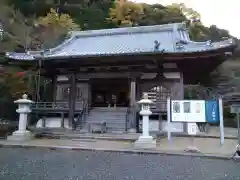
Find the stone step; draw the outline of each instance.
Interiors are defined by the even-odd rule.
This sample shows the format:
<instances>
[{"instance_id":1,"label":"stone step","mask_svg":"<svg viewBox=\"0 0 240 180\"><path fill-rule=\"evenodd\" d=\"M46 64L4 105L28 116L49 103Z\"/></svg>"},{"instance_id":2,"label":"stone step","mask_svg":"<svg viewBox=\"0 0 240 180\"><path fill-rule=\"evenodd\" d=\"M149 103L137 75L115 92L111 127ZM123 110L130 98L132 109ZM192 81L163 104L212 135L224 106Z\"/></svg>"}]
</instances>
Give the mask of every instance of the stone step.
<instances>
[{"instance_id":1,"label":"stone step","mask_svg":"<svg viewBox=\"0 0 240 180\"><path fill-rule=\"evenodd\" d=\"M122 115L127 113L125 112L97 112L93 111L92 113L91 111L89 115L93 114L106 115L104 114L115 115Z\"/></svg>"},{"instance_id":2,"label":"stone step","mask_svg":"<svg viewBox=\"0 0 240 180\"><path fill-rule=\"evenodd\" d=\"M100 123L104 121L107 123L107 129L111 131L125 131L126 121L127 108L121 107L112 108L104 107L96 107L98 108L93 108L89 113L86 118L85 123L80 123L77 128L78 129L83 129L87 130L89 126L90 123Z\"/></svg>"},{"instance_id":3,"label":"stone step","mask_svg":"<svg viewBox=\"0 0 240 180\"><path fill-rule=\"evenodd\" d=\"M115 117L111 118L101 118L95 117L97 118L87 118L88 121L86 122L95 121L100 121L98 122L104 121L108 122L109 121L117 121L121 120L119 121L126 120L126 118L113 118Z\"/></svg>"},{"instance_id":4,"label":"stone step","mask_svg":"<svg viewBox=\"0 0 240 180\"><path fill-rule=\"evenodd\" d=\"M119 127L125 127L125 122L108 122L106 123L108 128L109 127L111 126L112 127L116 126ZM97 123L97 121L93 122L88 122L85 124L89 125L91 123ZM82 125L78 124L77 127L81 126Z\"/></svg>"},{"instance_id":5,"label":"stone step","mask_svg":"<svg viewBox=\"0 0 240 180\"><path fill-rule=\"evenodd\" d=\"M111 118L118 119L124 119L127 117L125 116L111 116L106 114L106 116L96 116L98 115L94 116L88 116L88 119L95 118L100 119L104 118L102 119L113 119Z\"/></svg>"},{"instance_id":6,"label":"stone step","mask_svg":"<svg viewBox=\"0 0 240 180\"><path fill-rule=\"evenodd\" d=\"M115 108L117 109L113 108L111 109L103 108L95 108L90 111L101 112L127 112L127 109L123 108L125 109L121 108Z\"/></svg>"},{"instance_id":7,"label":"stone step","mask_svg":"<svg viewBox=\"0 0 240 180\"><path fill-rule=\"evenodd\" d=\"M126 116L125 112L124 114L118 114L104 113L105 114L99 113L92 113L87 116L89 117L97 117L95 116L101 117L105 117L107 116L112 117L110 116L119 117L125 117Z\"/></svg>"}]
</instances>

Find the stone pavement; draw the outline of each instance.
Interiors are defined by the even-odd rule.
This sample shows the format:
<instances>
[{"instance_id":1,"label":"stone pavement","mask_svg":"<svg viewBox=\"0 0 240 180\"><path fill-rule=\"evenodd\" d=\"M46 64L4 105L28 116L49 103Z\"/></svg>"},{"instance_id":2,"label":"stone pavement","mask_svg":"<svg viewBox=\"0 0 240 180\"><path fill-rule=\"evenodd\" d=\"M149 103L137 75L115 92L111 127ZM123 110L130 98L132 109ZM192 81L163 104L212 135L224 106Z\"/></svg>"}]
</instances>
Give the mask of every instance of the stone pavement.
<instances>
[{"instance_id":1,"label":"stone pavement","mask_svg":"<svg viewBox=\"0 0 240 180\"><path fill-rule=\"evenodd\" d=\"M232 128L224 127L224 132L225 138L232 139L230 138L234 139L237 138L237 128ZM209 136L213 136L220 137L220 128L218 127L212 127L208 130L210 131L207 133Z\"/></svg>"},{"instance_id":2,"label":"stone pavement","mask_svg":"<svg viewBox=\"0 0 240 180\"><path fill-rule=\"evenodd\" d=\"M67 139L90 139L111 140L124 140L134 141L138 139L139 134L137 133L113 133L99 134L85 133L81 133L77 131L68 130L59 128L57 129L51 129L43 128L39 129L35 128L31 128L31 131L35 134L44 138ZM219 139L220 137L220 132L219 127L210 127L210 128L207 134L202 132L196 134L195 137L210 138L215 138ZM225 139L232 139L236 140L237 138L237 128L229 128L225 127L224 129L224 133ZM190 136L186 133L173 133L173 136L182 137L188 137ZM152 135L155 136L157 135L161 137L162 136L166 136L166 132L158 132L154 133L153 131Z\"/></svg>"},{"instance_id":3,"label":"stone pavement","mask_svg":"<svg viewBox=\"0 0 240 180\"><path fill-rule=\"evenodd\" d=\"M207 133L203 132L199 132L195 135L194 135L195 137L210 138L220 138L220 131L219 127L210 127ZM231 128L225 127L224 130L224 135L225 139L237 139L237 128ZM174 133L174 136L183 137L188 137L190 136L186 133Z\"/></svg>"},{"instance_id":4,"label":"stone pavement","mask_svg":"<svg viewBox=\"0 0 240 180\"><path fill-rule=\"evenodd\" d=\"M3 180L239 180L240 175L239 164L233 160L219 159L204 158L188 156L175 156L160 154L138 154L119 152L90 151L54 150L33 148L0 148L0 179Z\"/></svg>"},{"instance_id":5,"label":"stone pavement","mask_svg":"<svg viewBox=\"0 0 240 180\"><path fill-rule=\"evenodd\" d=\"M173 137L171 142L169 143L166 138L161 140L161 142L157 148L157 150L165 151L180 152L184 152L185 149L189 146L193 146L200 150L201 154L204 154L208 156L230 157L235 153L236 149L237 141L235 140L229 139L225 139L224 145L220 145L220 140L215 138L189 138Z\"/></svg>"},{"instance_id":6,"label":"stone pavement","mask_svg":"<svg viewBox=\"0 0 240 180\"><path fill-rule=\"evenodd\" d=\"M157 148L151 150L135 149L132 142L128 141L113 141L94 139L80 139L76 140L62 139L36 139L29 141L24 142L14 141L0 140L0 145L7 147L32 147L56 149L57 148L63 149L84 150L91 150L114 151L122 152L139 153L154 153L174 155L190 155L202 157L221 158L231 158L236 150L236 144L237 144L236 140L230 139L226 139L224 145L220 147L220 140L215 138L197 138L177 137L173 137L171 143L168 142L166 138L159 139L157 144ZM192 145L196 146L202 153L187 153L183 151L188 147Z\"/></svg>"}]
</instances>

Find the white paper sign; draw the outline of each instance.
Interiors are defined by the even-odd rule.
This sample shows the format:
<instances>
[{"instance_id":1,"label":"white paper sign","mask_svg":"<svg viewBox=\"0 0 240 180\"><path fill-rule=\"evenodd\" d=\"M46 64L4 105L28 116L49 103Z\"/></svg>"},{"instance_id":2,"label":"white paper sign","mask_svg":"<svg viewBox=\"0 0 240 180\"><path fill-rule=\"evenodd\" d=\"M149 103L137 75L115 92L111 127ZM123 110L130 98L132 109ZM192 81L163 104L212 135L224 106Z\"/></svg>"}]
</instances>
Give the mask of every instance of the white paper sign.
<instances>
[{"instance_id":1,"label":"white paper sign","mask_svg":"<svg viewBox=\"0 0 240 180\"><path fill-rule=\"evenodd\" d=\"M205 107L205 101L203 100L173 100L171 103L171 118L172 122L206 122Z\"/></svg>"},{"instance_id":2,"label":"white paper sign","mask_svg":"<svg viewBox=\"0 0 240 180\"><path fill-rule=\"evenodd\" d=\"M196 123L188 123L187 126L188 134L191 135L196 135L198 130L198 127Z\"/></svg>"}]
</instances>

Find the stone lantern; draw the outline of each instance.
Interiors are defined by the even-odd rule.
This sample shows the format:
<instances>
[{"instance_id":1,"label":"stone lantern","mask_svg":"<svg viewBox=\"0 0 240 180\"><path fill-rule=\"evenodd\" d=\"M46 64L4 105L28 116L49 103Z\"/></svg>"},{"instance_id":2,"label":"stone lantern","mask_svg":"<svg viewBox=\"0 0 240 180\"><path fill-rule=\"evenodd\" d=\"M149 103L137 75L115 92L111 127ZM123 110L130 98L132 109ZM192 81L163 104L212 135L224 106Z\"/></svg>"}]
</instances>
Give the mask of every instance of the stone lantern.
<instances>
[{"instance_id":1,"label":"stone lantern","mask_svg":"<svg viewBox=\"0 0 240 180\"><path fill-rule=\"evenodd\" d=\"M32 136L31 132L26 129L27 127L28 118L28 114L31 113L31 107L32 103L34 103L33 101L29 100L27 95L25 94L24 94L21 99L14 101L15 104L18 104L18 110L17 108L16 112L19 113L19 121L18 130L14 132L13 133L13 134L6 139L11 140L29 140L33 137Z\"/></svg>"},{"instance_id":2,"label":"stone lantern","mask_svg":"<svg viewBox=\"0 0 240 180\"><path fill-rule=\"evenodd\" d=\"M150 104L152 104L152 101L148 99L148 95L146 92L143 96L143 97L144 98L137 103L141 105L141 109L140 114L142 117L142 135L138 137L140 138L135 142L135 147L138 148L145 148L143 149L150 148L156 148L156 140L154 140L152 136L149 135L149 116L153 113L150 110Z\"/></svg>"}]
</instances>

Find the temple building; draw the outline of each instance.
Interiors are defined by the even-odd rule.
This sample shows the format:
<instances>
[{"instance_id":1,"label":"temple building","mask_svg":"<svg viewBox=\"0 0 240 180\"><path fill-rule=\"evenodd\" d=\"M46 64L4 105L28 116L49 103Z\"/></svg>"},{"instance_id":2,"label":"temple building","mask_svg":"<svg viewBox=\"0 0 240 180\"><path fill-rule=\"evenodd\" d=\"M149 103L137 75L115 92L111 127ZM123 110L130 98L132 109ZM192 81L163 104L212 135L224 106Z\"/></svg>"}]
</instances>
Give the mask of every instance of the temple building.
<instances>
[{"instance_id":1,"label":"temple building","mask_svg":"<svg viewBox=\"0 0 240 180\"><path fill-rule=\"evenodd\" d=\"M40 71L41 76L52 79L50 85L52 86L51 97L47 99L37 101L32 111L41 115L37 123L37 127L54 127L70 128L80 131L91 131L91 124L105 124L107 132L118 132L135 131L139 129L139 123L141 118L138 116L139 108L136 102L140 100L144 92L147 92L150 99L154 102L151 107L153 114L150 121L150 129L153 131L166 131L167 110L166 105L168 96L175 100L184 99L184 84L196 84L201 82L202 78L208 77L213 70L230 56L236 47L233 39L229 39L218 42L195 42L191 40L185 23L175 23L162 25L96 30L70 32L69 38L55 48L38 51L31 51L24 53L8 52L6 55L9 64L19 66L25 69L37 65ZM187 130L184 123L175 123L172 127L172 131L182 132Z\"/></svg>"}]
</instances>

